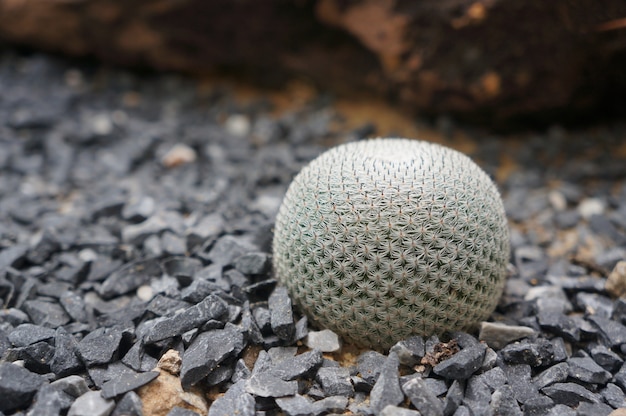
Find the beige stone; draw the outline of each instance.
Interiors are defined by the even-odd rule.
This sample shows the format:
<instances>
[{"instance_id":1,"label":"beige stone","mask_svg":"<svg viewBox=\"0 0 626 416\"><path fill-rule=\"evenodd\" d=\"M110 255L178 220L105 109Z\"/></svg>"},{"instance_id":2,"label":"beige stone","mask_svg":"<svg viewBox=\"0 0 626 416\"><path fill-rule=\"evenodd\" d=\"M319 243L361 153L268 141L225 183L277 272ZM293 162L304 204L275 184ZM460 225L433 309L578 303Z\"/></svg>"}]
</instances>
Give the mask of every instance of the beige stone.
<instances>
[{"instance_id":1,"label":"beige stone","mask_svg":"<svg viewBox=\"0 0 626 416\"><path fill-rule=\"evenodd\" d=\"M157 368L160 374L155 380L138 390L138 394L142 401L144 416L166 416L169 411L176 406L191 410L203 415L208 414L208 404L206 400L198 389L192 389L189 391L184 391L179 378L165 370Z\"/></svg>"},{"instance_id":2,"label":"beige stone","mask_svg":"<svg viewBox=\"0 0 626 416\"><path fill-rule=\"evenodd\" d=\"M168 372L173 375L178 375L182 364L182 360L178 351L174 350L168 350L161 358L158 363L157 367Z\"/></svg>"},{"instance_id":3,"label":"beige stone","mask_svg":"<svg viewBox=\"0 0 626 416\"><path fill-rule=\"evenodd\" d=\"M610 416L626 416L626 408L620 408L613 411L608 415Z\"/></svg>"},{"instance_id":4,"label":"beige stone","mask_svg":"<svg viewBox=\"0 0 626 416\"><path fill-rule=\"evenodd\" d=\"M626 261L621 261L616 264L613 270L609 275L606 282L605 287L606 291L613 296L618 297L622 297L626 295Z\"/></svg>"}]
</instances>

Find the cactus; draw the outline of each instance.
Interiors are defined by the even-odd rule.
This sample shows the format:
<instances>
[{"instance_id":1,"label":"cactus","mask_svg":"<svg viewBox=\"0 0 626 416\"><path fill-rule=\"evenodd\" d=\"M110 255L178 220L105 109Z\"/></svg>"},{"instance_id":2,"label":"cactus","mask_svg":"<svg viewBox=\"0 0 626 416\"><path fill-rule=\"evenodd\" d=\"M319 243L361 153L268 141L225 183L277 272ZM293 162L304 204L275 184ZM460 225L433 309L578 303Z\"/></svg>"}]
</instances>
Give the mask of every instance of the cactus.
<instances>
[{"instance_id":1,"label":"cactus","mask_svg":"<svg viewBox=\"0 0 626 416\"><path fill-rule=\"evenodd\" d=\"M277 216L273 244L273 265L277 280L286 286L294 303L318 326L330 329L356 345L387 350L396 342L411 335L428 336L454 330L467 330L488 317L497 304L504 286L509 255L509 239L506 217L498 190L486 173L465 155L440 145L405 139L373 139L336 146L314 160L295 177L286 194Z\"/></svg>"}]
</instances>

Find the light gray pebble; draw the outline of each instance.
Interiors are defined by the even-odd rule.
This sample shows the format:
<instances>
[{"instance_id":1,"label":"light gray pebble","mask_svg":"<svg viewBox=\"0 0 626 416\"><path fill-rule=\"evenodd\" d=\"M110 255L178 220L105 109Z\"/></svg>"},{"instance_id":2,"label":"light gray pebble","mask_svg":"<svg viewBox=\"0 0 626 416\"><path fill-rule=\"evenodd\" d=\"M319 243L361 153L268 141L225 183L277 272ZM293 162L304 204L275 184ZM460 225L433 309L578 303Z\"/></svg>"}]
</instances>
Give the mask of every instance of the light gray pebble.
<instances>
[{"instance_id":1,"label":"light gray pebble","mask_svg":"<svg viewBox=\"0 0 626 416\"><path fill-rule=\"evenodd\" d=\"M108 416L113 410L115 406L115 401L111 399L104 399L100 393L100 391L89 391L77 398L71 406L68 412L68 416Z\"/></svg>"}]
</instances>

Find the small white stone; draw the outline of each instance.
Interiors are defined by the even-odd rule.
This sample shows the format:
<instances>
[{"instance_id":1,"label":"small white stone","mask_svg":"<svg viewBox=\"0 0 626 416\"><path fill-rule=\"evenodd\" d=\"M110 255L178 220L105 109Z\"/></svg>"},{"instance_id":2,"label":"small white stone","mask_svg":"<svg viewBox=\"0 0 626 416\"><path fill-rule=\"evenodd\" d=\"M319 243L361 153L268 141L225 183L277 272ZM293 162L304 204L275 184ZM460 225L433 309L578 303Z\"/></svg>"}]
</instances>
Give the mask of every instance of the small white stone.
<instances>
[{"instance_id":1,"label":"small white stone","mask_svg":"<svg viewBox=\"0 0 626 416\"><path fill-rule=\"evenodd\" d=\"M90 120L91 124L91 128L92 132L98 135L105 136L111 133L113 129L113 124L111 119L108 114L97 114Z\"/></svg>"},{"instance_id":2,"label":"small white stone","mask_svg":"<svg viewBox=\"0 0 626 416\"><path fill-rule=\"evenodd\" d=\"M341 348L341 341L338 335L329 329L327 329L320 331L310 331L304 340L305 345L312 349L316 349L322 352L338 352Z\"/></svg>"},{"instance_id":3,"label":"small white stone","mask_svg":"<svg viewBox=\"0 0 626 416\"><path fill-rule=\"evenodd\" d=\"M140 300L144 301L148 301L152 299L154 292L150 285L141 285L137 290L137 296Z\"/></svg>"},{"instance_id":4,"label":"small white stone","mask_svg":"<svg viewBox=\"0 0 626 416\"><path fill-rule=\"evenodd\" d=\"M77 398L71 406L68 412L68 416L106 416L110 414L115 406L115 401L111 399L104 399L101 395L101 391L90 391Z\"/></svg>"},{"instance_id":5,"label":"small white stone","mask_svg":"<svg viewBox=\"0 0 626 416\"><path fill-rule=\"evenodd\" d=\"M232 115L226 119L225 124L225 128L227 132L235 136L242 137L246 136L250 133L251 127L251 123L249 118L244 115Z\"/></svg>"},{"instance_id":6,"label":"small white stone","mask_svg":"<svg viewBox=\"0 0 626 416\"><path fill-rule=\"evenodd\" d=\"M196 152L194 149L184 144L178 144L175 145L162 157L161 162L165 167L170 168L185 164L191 163L195 161L197 157Z\"/></svg>"},{"instance_id":7,"label":"small white stone","mask_svg":"<svg viewBox=\"0 0 626 416\"><path fill-rule=\"evenodd\" d=\"M87 262L92 262L97 260L98 258L98 253L92 249L88 248L81 250L78 254L79 257L82 261Z\"/></svg>"},{"instance_id":8,"label":"small white stone","mask_svg":"<svg viewBox=\"0 0 626 416\"><path fill-rule=\"evenodd\" d=\"M582 200L578 206L578 210L581 215L584 219L588 219L595 215L599 215L603 214L605 209L605 205L603 201L599 199L595 198L588 198L583 200Z\"/></svg>"},{"instance_id":9,"label":"small white stone","mask_svg":"<svg viewBox=\"0 0 626 416\"><path fill-rule=\"evenodd\" d=\"M567 207L567 201L565 197L562 192L555 190L553 190L549 193L548 198L550 203L553 208L557 211L564 211Z\"/></svg>"}]
</instances>

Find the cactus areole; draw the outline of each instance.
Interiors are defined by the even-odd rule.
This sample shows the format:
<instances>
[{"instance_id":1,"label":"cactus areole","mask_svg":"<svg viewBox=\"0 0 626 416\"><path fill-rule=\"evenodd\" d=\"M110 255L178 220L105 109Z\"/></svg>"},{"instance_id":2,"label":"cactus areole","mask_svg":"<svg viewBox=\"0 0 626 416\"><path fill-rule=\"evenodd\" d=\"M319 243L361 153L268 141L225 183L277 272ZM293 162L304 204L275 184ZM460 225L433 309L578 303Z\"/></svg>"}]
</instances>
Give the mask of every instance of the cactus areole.
<instances>
[{"instance_id":1,"label":"cactus areole","mask_svg":"<svg viewBox=\"0 0 626 416\"><path fill-rule=\"evenodd\" d=\"M414 335L428 336L449 331L469 329L492 313L502 293L509 254L509 235L503 204L497 188L485 172L465 155L440 145L405 139L372 139L338 146L320 155L302 170L291 183L277 216L273 244L274 271L280 283L287 287L294 302L306 316L320 327L331 329L353 344L386 350L399 340Z\"/></svg>"}]
</instances>

